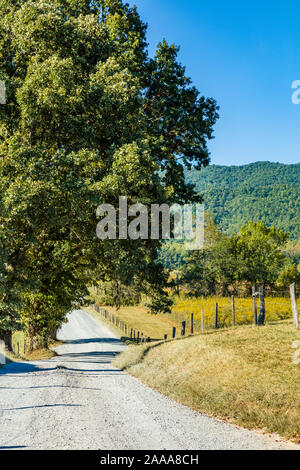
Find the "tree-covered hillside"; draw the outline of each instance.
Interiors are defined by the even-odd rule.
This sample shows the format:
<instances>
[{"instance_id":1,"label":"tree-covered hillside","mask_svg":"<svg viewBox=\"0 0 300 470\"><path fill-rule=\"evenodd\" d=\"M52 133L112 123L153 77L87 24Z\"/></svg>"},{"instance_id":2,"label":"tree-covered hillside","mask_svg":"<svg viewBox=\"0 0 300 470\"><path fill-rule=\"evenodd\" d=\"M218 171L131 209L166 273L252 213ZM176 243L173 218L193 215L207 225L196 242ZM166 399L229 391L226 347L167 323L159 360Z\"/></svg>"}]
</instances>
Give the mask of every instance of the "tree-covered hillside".
<instances>
[{"instance_id":1,"label":"tree-covered hillside","mask_svg":"<svg viewBox=\"0 0 300 470\"><path fill-rule=\"evenodd\" d=\"M212 213L218 225L225 231L229 233L238 231L242 225L251 220L257 221L262 220L268 225L274 225L290 233L292 238L300 238L300 164L288 165L266 162L258 162L243 166L219 166L213 165L199 171L193 170L186 172L187 181L196 185L197 191L204 194L206 209Z\"/></svg>"}]
</instances>

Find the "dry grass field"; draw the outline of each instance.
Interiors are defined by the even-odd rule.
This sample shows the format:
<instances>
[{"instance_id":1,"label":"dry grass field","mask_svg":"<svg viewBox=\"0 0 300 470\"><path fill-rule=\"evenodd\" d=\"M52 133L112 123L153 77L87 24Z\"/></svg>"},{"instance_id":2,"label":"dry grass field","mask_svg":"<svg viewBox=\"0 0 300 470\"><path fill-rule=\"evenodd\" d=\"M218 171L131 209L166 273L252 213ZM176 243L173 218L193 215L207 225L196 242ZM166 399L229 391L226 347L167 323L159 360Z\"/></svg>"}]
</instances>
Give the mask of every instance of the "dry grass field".
<instances>
[{"instance_id":1,"label":"dry grass field","mask_svg":"<svg viewBox=\"0 0 300 470\"><path fill-rule=\"evenodd\" d=\"M210 415L219 417L251 429L259 429L280 435L298 442L300 438L300 384L299 365L292 363L292 343L300 338L300 333L293 329L292 321L282 321L262 327L245 326L208 332L204 334L150 346L143 345L129 349L115 360L115 366L126 370L149 386L154 388L171 398L183 404Z\"/></svg>"},{"instance_id":2,"label":"dry grass field","mask_svg":"<svg viewBox=\"0 0 300 470\"><path fill-rule=\"evenodd\" d=\"M131 307L122 307L118 310L113 307L103 307L113 315L117 316L129 325L129 327L141 332L147 337L149 336L152 340L159 340L163 339L166 333L170 339L173 331L173 326L177 327L177 335L180 335L180 323L174 319L172 315L163 315L165 314L154 315L150 314L147 308L139 306L135 306ZM92 308L87 306L84 310L96 318L100 318L103 322L103 317ZM119 330L113 327L117 334L121 333ZM109 324L111 329L112 324Z\"/></svg>"},{"instance_id":3,"label":"dry grass field","mask_svg":"<svg viewBox=\"0 0 300 470\"><path fill-rule=\"evenodd\" d=\"M139 329L159 342L131 347L115 360L115 366L126 370L149 386L177 401L194 409L248 428L279 434L284 437L300 443L300 384L299 365L294 364L292 360L294 342L300 339L300 332L293 329L290 301L288 298L266 298L266 327L252 327L252 299L235 299L237 326L231 328L231 299L221 298L190 299L176 298L171 315L152 315L143 307L125 307L118 310L111 308L106 308L134 328ZM187 336L189 332L190 314L194 314L196 330L194 336L180 337L180 325L182 320L188 320ZM221 326L227 326L216 331L212 327L216 301L219 305ZM170 340L173 326L176 326L178 335L175 341L160 342L167 333ZM200 314L202 307L204 312L205 330L203 334L199 334Z\"/></svg>"}]
</instances>

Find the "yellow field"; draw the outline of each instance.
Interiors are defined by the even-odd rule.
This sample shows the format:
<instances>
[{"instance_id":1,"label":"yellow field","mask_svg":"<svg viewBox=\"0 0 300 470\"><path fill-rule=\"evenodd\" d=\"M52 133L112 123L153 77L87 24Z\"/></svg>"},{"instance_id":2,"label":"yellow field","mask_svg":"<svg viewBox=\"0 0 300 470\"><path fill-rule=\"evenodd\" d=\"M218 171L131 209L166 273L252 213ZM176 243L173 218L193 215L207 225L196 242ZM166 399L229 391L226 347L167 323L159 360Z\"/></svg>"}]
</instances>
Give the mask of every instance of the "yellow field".
<instances>
[{"instance_id":1,"label":"yellow field","mask_svg":"<svg viewBox=\"0 0 300 470\"><path fill-rule=\"evenodd\" d=\"M219 328L232 326L232 317L231 298L226 298L216 297L192 299L177 296L171 314L164 314L152 315L147 308L140 306L122 307L118 310L113 307L103 307L126 323L129 327L141 332L147 337L148 336L153 340L158 340L163 339L166 334L168 339L172 338L173 327L176 327L176 337L181 337L181 323L186 320L186 333L190 335L191 329L191 314L194 313L194 334L201 333L201 310L203 307L204 317L204 327L205 331L214 328L215 312L215 304L218 303L219 307ZM266 323L268 324L292 318L291 303L289 298L266 298ZM252 299L235 298L236 326L251 324L253 323L253 312ZM94 309L86 307L86 310L94 316L103 318Z\"/></svg>"},{"instance_id":2,"label":"yellow field","mask_svg":"<svg viewBox=\"0 0 300 470\"><path fill-rule=\"evenodd\" d=\"M203 308L205 329L210 328L214 325L215 311L215 306L218 302L219 310L219 321L220 327L225 326L230 326L232 323L232 307L230 298L216 297L191 299L181 297L176 299L172 311L171 317L176 321L185 320L189 320L193 312L196 325L196 329L200 329L201 310ZM288 319L292 317L291 302L289 298L274 298L268 297L265 299L266 309L266 322L271 322ZM235 298L235 316L237 325L246 324L251 324L253 321L253 303L252 298ZM257 301L258 308L259 302Z\"/></svg>"}]
</instances>

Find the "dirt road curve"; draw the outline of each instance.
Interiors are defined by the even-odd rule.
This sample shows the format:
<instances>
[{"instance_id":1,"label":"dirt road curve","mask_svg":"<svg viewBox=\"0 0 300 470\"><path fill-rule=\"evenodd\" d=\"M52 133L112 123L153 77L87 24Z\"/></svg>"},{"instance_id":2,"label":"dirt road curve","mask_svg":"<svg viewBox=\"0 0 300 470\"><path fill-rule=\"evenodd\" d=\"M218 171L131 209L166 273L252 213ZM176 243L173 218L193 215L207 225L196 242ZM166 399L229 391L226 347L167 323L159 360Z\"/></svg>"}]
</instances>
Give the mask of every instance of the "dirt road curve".
<instances>
[{"instance_id":1,"label":"dirt road curve","mask_svg":"<svg viewBox=\"0 0 300 470\"><path fill-rule=\"evenodd\" d=\"M274 449L287 448L287 444L279 443L255 433L249 432L199 414L175 403L143 385L137 380L113 367L110 362L125 346L119 341L102 325L82 311L76 311L69 315L69 322L65 324L59 333L59 339L65 340L66 344L57 348L59 356L48 361L10 364L0 370L0 448L41 449L86 449L119 450L140 449L144 450L157 449L175 450L224 449Z\"/></svg>"}]
</instances>

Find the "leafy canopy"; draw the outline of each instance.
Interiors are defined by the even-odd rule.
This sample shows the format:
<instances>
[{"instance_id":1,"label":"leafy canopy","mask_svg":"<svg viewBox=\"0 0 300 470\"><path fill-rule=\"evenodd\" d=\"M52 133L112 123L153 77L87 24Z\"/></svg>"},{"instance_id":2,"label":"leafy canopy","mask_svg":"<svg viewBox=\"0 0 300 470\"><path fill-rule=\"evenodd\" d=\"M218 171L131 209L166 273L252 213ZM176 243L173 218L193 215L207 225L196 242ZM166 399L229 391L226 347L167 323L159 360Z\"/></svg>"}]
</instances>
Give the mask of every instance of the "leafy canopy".
<instances>
[{"instance_id":1,"label":"leafy canopy","mask_svg":"<svg viewBox=\"0 0 300 470\"><path fill-rule=\"evenodd\" d=\"M1 287L14 301L14 312L22 312L22 320L33 337L43 332L45 338L53 325L59 324L67 310L85 294L85 287L89 279L117 280L127 283L138 280L146 290L150 286L161 291L165 280L157 260L158 243L135 241L100 242L96 237L96 207L103 202L117 205L119 196L127 194L129 202L153 203L193 201L198 199L192 187L184 182L184 169L208 164L207 141L212 138L212 129L218 116L215 100L202 97L186 76L184 67L177 61L178 48L163 41L158 47L154 59L149 58L147 50L146 29L136 10L119 0L98 0L12 1L2 0L0 7L0 79L5 80L7 91L7 105L0 108L0 193Z\"/></svg>"}]
</instances>

